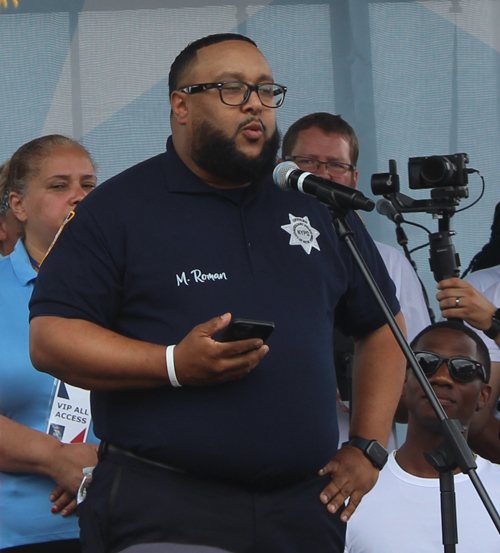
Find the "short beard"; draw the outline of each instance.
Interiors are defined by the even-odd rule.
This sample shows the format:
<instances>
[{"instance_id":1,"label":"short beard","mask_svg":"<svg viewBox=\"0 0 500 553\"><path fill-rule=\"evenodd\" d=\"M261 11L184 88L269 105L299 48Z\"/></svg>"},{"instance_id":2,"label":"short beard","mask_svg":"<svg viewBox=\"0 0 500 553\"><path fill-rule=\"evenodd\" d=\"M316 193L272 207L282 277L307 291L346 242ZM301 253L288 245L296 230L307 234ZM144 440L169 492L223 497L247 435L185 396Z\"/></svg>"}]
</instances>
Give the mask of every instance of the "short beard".
<instances>
[{"instance_id":1,"label":"short beard","mask_svg":"<svg viewBox=\"0 0 500 553\"><path fill-rule=\"evenodd\" d=\"M221 130L217 129L209 122L205 120L196 127L197 141L192 146L192 158L196 165L219 179L233 184L247 184L271 173L275 165L280 143L280 134L277 128L271 137L265 142L259 155L253 159L238 151L234 138L228 138ZM242 126L249 123L245 122Z\"/></svg>"}]
</instances>

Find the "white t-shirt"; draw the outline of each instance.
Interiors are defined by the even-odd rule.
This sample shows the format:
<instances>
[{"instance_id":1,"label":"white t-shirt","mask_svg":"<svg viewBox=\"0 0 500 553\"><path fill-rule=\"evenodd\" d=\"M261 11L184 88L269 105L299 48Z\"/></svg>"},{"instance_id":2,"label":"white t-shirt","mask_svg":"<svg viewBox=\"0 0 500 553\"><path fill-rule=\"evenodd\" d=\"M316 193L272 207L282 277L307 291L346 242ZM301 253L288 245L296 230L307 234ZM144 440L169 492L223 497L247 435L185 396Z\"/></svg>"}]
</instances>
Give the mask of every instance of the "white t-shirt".
<instances>
[{"instance_id":1,"label":"white t-shirt","mask_svg":"<svg viewBox=\"0 0 500 553\"><path fill-rule=\"evenodd\" d=\"M395 460L395 452L392 451L387 464L381 472L378 482L371 492L366 495L347 524L345 553L438 553L444 550L442 543L439 478L431 479L416 477L402 470ZM457 553L500 553L500 536L495 527L468 476L464 474L459 474L454 477L457 509L458 543L456 549ZM500 507L500 466L477 456L477 473L497 509Z\"/></svg>"},{"instance_id":2,"label":"white t-shirt","mask_svg":"<svg viewBox=\"0 0 500 553\"><path fill-rule=\"evenodd\" d=\"M475 287L479 291L483 293L491 286L496 283L500 282L500 265L498 265L493 267L485 269L480 270L469 274L464 279Z\"/></svg>"},{"instance_id":3,"label":"white t-shirt","mask_svg":"<svg viewBox=\"0 0 500 553\"><path fill-rule=\"evenodd\" d=\"M497 307L500 307L500 265L494 267L482 270L470 274L464 279L478 290L488 300ZM500 348L495 341L490 339L480 330L475 329L487 346L491 357L491 361L496 362L500 362Z\"/></svg>"},{"instance_id":4,"label":"white t-shirt","mask_svg":"<svg viewBox=\"0 0 500 553\"><path fill-rule=\"evenodd\" d=\"M406 322L407 332L409 342L424 328L431 324L430 319L420 283L416 274L410 263L402 253L394 247L375 241L378 250L396 287L396 295L398 299ZM340 406L337 406L337 416L339 428L339 445L348 440L349 428L349 414L341 410ZM394 424L388 444L389 451L397 447L397 438Z\"/></svg>"},{"instance_id":5,"label":"white t-shirt","mask_svg":"<svg viewBox=\"0 0 500 553\"><path fill-rule=\"evenodd\" d=\"M408 340L409 342L424 328L431 324L421 285L413 268L402 252L391 246L375 241L376 246L396 287L396 295L399 301L406 324Z\"/></svg>"}]
</instances>

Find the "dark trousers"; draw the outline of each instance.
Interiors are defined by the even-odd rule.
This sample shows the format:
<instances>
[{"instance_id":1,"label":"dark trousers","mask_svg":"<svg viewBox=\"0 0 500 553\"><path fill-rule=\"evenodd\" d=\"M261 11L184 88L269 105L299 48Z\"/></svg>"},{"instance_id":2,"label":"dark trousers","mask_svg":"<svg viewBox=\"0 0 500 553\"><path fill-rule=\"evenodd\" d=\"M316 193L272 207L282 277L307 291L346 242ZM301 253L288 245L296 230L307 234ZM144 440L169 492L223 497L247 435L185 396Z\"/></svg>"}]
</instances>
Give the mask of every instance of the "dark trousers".
<instances>
[{"instance_id":1,"label":"dark trousers","mask_svg":"<svg viewBox=\"0 0 500 553\"><path fill-rule=\"evenodd\" d=\"M94 470L94 475L85 500L80 506L81 541L84 553L116 553L134 544L147 543L172 543L206 545L237 553L344 553L345 526L339 519L340 514L330 515L319 499L320 493L329 481L329 476L313 478L277 490L259 491L218 482L153 466L116 454L107 453Z\"/></svg>"}]
</instances>

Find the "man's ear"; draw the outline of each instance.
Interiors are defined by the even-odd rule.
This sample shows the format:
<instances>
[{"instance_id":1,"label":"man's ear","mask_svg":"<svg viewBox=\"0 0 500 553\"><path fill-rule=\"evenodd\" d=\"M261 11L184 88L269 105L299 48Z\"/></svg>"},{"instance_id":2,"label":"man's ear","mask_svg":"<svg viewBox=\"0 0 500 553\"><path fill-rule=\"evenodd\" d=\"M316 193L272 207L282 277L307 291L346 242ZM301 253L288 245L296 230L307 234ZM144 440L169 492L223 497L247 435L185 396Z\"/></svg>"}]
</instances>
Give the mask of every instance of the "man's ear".
<instances>
[{"instance_id":1,"label":"man's ear","mask_svg":"<svg viewBox=\"0 0 500 553\"><path fill-rule=\"evenodd\" d=\"M482 387L479 397L478 402L476 408L476 412L481 410L485 407L488 402L491 395L492 389L492 387L486 384Z\"/></svg>"},{"instance_id":2,"label":"man's ear","mask_svg":"<svg viewBox=\"0 0 500 553\"><path fill-rule=\"evenodd\" d=\"M352 188L357 188L357 184L359 172L358 169L356 169L353 171L352 184Z\"/></svg>"},{"instance_id":3,"label":"man's ear","mask_svg":"<svg viewBox=\"0 0 500 553\"><path fill-rule=\"evenodd\" d=\"M23 199L21 195L16 192L11 192L9 199L10 206L15 216L21 223L25 223L27 219L23 204Z\"/></svg>"},{"instance_id":4,"label":"man's ear","mask_svg":"<svg viewBox=\"0 0 500 553\"><path fill-rule=\"evenodd\" d=\"M406 403L406 389L408 373L409 369L405 372L405 379L401 395L396 411L394 419L397 423L405 424L408 423L408 409Z\"/></svg>"},{"instance_id":5,"label":"man's ear","mask_svg":"<svg viewBox=\"0 0 500 553\"><path fill-rule=\"evenodd\" d=\"M186 123L188 112L187 99L188 101L188 94L177 91L174 91L172 94L170 99L171 103L172 116L176 119L177 123L181 125L185 125Z\"/></svg>"}]
</instances>

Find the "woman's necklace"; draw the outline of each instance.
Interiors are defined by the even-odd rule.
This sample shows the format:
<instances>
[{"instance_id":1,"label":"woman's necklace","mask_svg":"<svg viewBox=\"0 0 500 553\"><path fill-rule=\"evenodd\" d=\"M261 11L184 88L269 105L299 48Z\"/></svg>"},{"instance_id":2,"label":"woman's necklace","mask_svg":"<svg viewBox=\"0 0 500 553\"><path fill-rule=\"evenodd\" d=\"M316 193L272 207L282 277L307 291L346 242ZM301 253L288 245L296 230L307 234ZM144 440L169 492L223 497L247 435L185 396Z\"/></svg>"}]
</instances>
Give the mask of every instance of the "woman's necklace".
<instances>
[{"instance_id":1,"label":"woman's necklace","mask_svg":"<svg viewBox=\"0 0 500 553\"><path fill-rule=\"evenodd\" d=\"M29 253L28 251L28 256L31 264L34 269L38 272L40 268L40 266L39 264Z\"/></svg>"}]
</instances>

